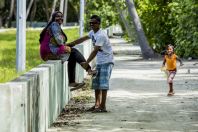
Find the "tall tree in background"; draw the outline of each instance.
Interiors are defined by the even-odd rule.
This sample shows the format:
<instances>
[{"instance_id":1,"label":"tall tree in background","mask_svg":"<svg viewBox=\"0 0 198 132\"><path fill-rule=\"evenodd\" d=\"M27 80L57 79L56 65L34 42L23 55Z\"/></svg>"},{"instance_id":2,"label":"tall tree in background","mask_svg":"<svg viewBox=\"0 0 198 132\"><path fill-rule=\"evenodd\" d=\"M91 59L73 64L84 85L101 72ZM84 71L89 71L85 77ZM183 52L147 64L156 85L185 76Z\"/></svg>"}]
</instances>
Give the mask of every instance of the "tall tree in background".
<instances>
[{"instance_id":1,"label":"tall tree in background","mask_svg":"<svg viewBox=\"0 0 198 132\"><path fill-rule=\"evenodd\" d=\"M125 17L125 15L123 9L122 9L120 4L119 4L118 0L116 0L116 5L117 11L119 14L121 20L124 26L124 30L128 31L127 32L127 34L129 38L133 38L134 37L131 31L130 30L131 28L128 21Z\"/></svg>"},{"instance_id":2,"label":"tall tree in background","mask_svg":"<svg viewBox=\"0 0 198 132\"><path fill-rule=\"evenodd\" d=\"M49 10L49 5L48 0L44 0L45 9L46 17L47 17L47 21L48 21L50 17L49 16L49 12L48 8Z\"/></svg>"},{"instance_id":3,"label":"tall tree in background","mask_svg":"<svg viewBox=\"0 0 198 132\"><path fill-rule=\"evenodd\" d=\"M85 21L87 24L87 25L84 26L87 26L88 25L88 22L89 18L94 14L95 14L99 15L102 19L102 23L101 24L102 28L105 28L119 23L119 13L117 11L116 4L115 0L102 0L98 1L92 0L86 0L85 15L86 13L85 17L86 17ZM87 27L86 27L87 29L89 28ZM122 0L118 0L120 1Z\"/></svg>"},{"instance_id":4,"label":"tall tree in background","mask_svg":"<svg viewBox=\"0 0 198 132\"><path fill-rule=\"evenodd\" d=\"M56 8L57 0L54 0L53 2L51 14L50 18L51 20L52 15L54 12Z\"/></svg>"},{"instance_id":5,"label":"tall tree in background","mask_svg":"<svg viewBox=\"0 0 198 132\"><path fill-rule=\"evenodd\" d=\"M2 0L0 2L0 14L3 14L2 13L2 8L4 7L5 3L5 2L6 1ZM0 27L2 27L2 16L0 15Z\"/></svg>"},{"instance_id":6,"label":"tall tree in background","mask_svg":"<svg viewBox=\"0 0 198 132\"><path fill-rule=\"evenodd\" d=\"M33 4L33 6L31 12L30 18L30 22L34 21L35 15L36 15L37 5L37 0L35 0Z\"/></svg>"},{"instance_id":7,"label":"tall tree in background","mask_svg":"<svg viewBox=\"0 0 198 132\"><path fill-rule=\"evenodd\" d=\"M6 27L10 27L11 26L11 22L13 14L15 2L15 0L11 0L10 7L9 14L6 20L5 25Z\"/></svg>"},{"instance_id":8,"label":"tall tree in background","mask_svg":"<svg viewBox=\"0 0 198 132\"><path fill-rule=\"evenodd\" d=\"M29 4L26 11L26 20L28 18L30 10L33 4L34 0L30 0L29 3Z\"/></svg>"},{"instance_id":9,"label":"tall tree in background","mask_svg":"<svg viewBox=\"0 0 198 132\"><path fill-rule=\"evenodd\" d=\"M68 0L60 0L60 4L59 11L61 11L63 14L63 24L65 27L67 20L67 14L68 4Z\"/></svg>"},{"instance_id":10,"label":"tall tree in background","mask_svg":"<svg viewBox=\"0 0 198 132\"><path fill-rule=\"evenodd\" d=\"M142 26L138 15L135 7L134 2L133 0L126 0L126 4L128 8L129 13L131 18L131 21L132 19L136 30L137 35L139 44L140 46L143 57L143 58L147 59L148 58L153 58L154 56L154 52L149 45L146 37L142 28Z\"/></svg>"}]
</instances>

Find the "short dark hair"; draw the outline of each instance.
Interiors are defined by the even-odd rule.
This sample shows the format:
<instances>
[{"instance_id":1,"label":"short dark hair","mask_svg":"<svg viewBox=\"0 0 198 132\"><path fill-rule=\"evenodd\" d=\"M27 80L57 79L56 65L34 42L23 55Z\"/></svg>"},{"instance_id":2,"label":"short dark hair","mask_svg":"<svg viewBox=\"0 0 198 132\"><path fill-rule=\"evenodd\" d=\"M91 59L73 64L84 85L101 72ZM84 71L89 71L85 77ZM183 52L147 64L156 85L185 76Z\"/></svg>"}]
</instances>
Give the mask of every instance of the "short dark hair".
<instances>
[{"instance_id":1,"label":"short dark hair","mask_svg":"<svg viewBox=\"0 0 198 132\"><path fill-rule=\"evenodd\" d=\"M91 19L96 19L100 24L101 22L101 18L97 15L93 15L92 14Z\"/></svg>"},{"instance_id":2,"label":"short dark hair","mask_svg":"<svg viewBox=\"0 0 198 132\"><path fill-rule=\"evenodd\" d=\"M174 52L174 46L172 44L168 44L167 49L170 47L173 49Z\"/></svg>"}]
</instances>

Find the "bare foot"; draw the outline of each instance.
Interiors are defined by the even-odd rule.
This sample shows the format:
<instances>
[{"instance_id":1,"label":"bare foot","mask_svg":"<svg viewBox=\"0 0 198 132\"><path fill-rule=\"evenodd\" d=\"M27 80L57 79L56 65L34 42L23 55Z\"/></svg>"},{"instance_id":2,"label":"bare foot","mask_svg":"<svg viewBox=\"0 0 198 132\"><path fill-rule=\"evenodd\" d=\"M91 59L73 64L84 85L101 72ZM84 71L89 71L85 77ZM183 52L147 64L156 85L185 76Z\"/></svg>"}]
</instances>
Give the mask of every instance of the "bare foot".
<instances>
[{"instance_id":1,"label":"bare foot","mask_svg":"<svg viewBox=\"0 0 198 132\"><path fill-rule=\"evenodd\" d=\"M168 96L172 96L176 93L174 92L170 92L166 95Z\"/></svg>"},{"instance_id":2,"label":"bare foot","mask_svg":"<svg viewBox=\"0 0 198 132\"><path fill-rule=\"evenodd\" d=\"M82 62L81 65L85 70L87 70L89 66L86 62Z\"/></svg>"}]
</instances>

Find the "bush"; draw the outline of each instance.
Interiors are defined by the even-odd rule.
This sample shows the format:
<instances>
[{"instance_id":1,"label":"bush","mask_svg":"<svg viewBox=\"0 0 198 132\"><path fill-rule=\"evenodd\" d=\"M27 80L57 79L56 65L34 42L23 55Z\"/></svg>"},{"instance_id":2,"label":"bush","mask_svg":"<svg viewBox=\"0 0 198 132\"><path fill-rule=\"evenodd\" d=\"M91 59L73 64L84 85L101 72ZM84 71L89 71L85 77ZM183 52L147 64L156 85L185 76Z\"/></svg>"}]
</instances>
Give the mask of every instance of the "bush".
<instances>
[{"instance_id":1,"label":"bush","mask_svg":"<svg viewBox=\"0 0 198 132\"><path fill-rule=\"evenodd\" d=\"M198 58L198 22L197 24L198 18L198 1L196 0L169 0L163 1L153 0L147 1L137 0L136 3L137 10L144 28L145 33L151 46L152 46L155 51L159 53L164 50L166 45L170 43L174 45L175 45L177 54L182 57L191 57Z\"/></svg>"}]
</instances>

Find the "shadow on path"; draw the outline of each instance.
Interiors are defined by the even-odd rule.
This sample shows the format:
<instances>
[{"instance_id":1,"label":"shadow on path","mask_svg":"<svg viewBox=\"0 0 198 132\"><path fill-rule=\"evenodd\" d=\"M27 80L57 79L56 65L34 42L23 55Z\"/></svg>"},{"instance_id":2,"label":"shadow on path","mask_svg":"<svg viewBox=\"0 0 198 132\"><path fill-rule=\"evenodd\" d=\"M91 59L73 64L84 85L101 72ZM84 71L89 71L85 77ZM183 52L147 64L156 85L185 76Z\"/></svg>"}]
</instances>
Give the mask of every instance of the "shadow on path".
<instances>
[{"instance_id":1,"label":"shadow on path","mask_svg":"<svg viewBox=\"0 0 198 132\"><path fill-rule=\"evenodd\" d=\"M160 67L162 63L162 60L156 60L150 61L141 59L141 57L137 56L121 55L123 56L115 56L115 65L113 71L110 85L110 89L108 93L107 108L110 112L106 113L94 113L86 112L82 114L79 118L75 119L76 125L72 126L64 126L60 128L52 128L51 131L66 132L138 132L142 131L157 132L170 132L174 131L181 132L198 132L198 104L197 106L198 98L198 68L192 65L196 62L184 62L185 66L179 69L174 81L175 96L167 97L168 87L164 73L160 71ZM93 105L93 103L91 103L86 105L87 108ZM191 73L187 72L190 67Z\"/></svg>"}]
</instances>

